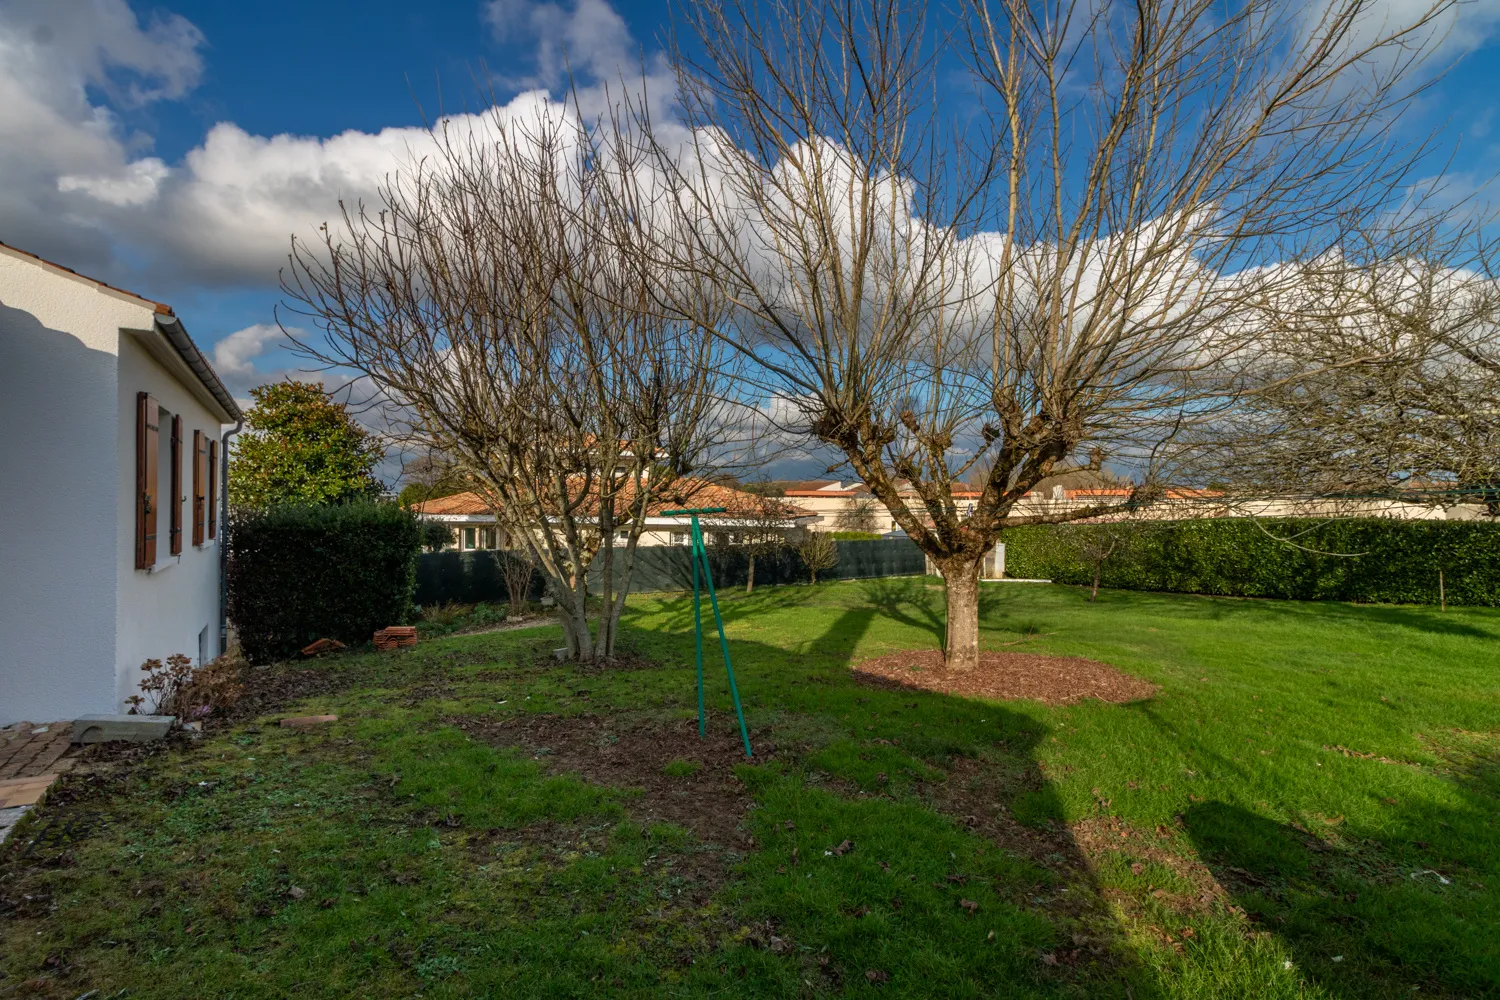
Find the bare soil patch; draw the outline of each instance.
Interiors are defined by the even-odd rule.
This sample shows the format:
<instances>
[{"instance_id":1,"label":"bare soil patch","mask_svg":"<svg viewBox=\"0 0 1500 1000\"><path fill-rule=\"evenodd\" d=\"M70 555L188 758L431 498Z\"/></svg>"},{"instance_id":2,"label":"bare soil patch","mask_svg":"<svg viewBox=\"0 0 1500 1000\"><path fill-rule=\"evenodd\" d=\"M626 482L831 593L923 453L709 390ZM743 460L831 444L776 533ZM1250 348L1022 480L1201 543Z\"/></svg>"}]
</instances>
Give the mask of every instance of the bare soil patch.
<instances>
[{"instance_id":1,"label":"bare soil patch","mask_svg":"<svg viewBox=\"0 0 1500 1000\"><path fill-rule=\"evenodd\" d=\"M449 720L475 738L493 745L521 749L545 764L551 773L574 773L595 784L641 790L641 795L625 804L633 819L646 823L666 822L688 829L701 841L726 848L749 849L754 843L741 826L753 799L733 771L735 765L748 763L737 728L712 727L700 740L695 719L669 723L602 718L594 715L569 716L527 715L504 719L460 718ZM693 773L675 776L665 772L667 764L680 761L694 766ZM755 743L755 763L763 762L775 753L772 745Z\"/></svg>"},{"instance_id":2,"label":"bare soil patch","mask_svg":"<svg viewBox=\"0 0 1500 1000\"><path fill-rule=\"evenodd\" d=\"M1029 699L1052 705L1067 704L1090 698L1112 703L1125 703L1149 698L1157 692L1157 686L1102 662L1081 658L1014 652L981 652L979 665L974 671L952 672L945 668L941 651L933 650L900 652L862 661L852 669L864 682L961 696L1005 700Z\"/></svg>"}]
</instances>

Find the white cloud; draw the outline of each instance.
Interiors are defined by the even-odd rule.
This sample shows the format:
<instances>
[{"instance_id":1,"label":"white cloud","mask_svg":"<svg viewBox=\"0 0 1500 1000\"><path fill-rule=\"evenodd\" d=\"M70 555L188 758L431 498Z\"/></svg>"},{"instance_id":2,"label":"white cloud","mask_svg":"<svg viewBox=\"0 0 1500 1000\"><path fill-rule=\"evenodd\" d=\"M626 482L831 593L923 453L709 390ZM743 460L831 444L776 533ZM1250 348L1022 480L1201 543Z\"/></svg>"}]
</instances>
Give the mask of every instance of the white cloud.
<instances>
[{"instance_id":1,"label":"white cloud","mask_svg":"<svg viewBox=\"0 0 1500 1000\"><path fill-rule=\"evenodd\" d=\"M213 364L216 371L222 378L237 380L256 377L258 373L253 360L263 354L268 347L284 338L282 330L275 324L259 323L234 332L217 342L214 347Z\"/></svg>"},{"instance_id":2,"label":"white cloud","mask_svg":"<svg viewBox=\"0 0 1500 1000\"><path fill-rule=\"evenodd\" d=\"M536 63L534 75L524 78L524 85L554 87L564 83L569 72L596 81L616 80L640 68L641 54L622 17L605 0L575 0L566 8L560 3L534 3L527 0L487 0L484 16L498 40L534 46Z\"/></svg>"},{"instance_id":3,"label":"white cloud","mask_svg":"<svg viewBox=\"0 0 1500 1000\"><path fill-rule=\"evenodd\" d=\"M1445 68L1452 59L1478 49L1493 40L1500 25L1500 0L1460 0L1438 7L1444 0L1371 0L1362 6L1343 40L1345 52L1357 52L1383 38L1391 38L1405 32L1400 46L1390 45L1365 60L1367 70L1381 72L1406 61L1419 51L1425 53L1430 69ZM1333 13L1344 11L1345 0L1315 0L1301 9L1300 24L1303 32L1314 36L1325 35Z\"/></svg>"},{"instance_id":4,"label":"white cloud","mask_svg":"<svg viewBox=\"0 0 1500 1000\"><path fill-rule=\"evenodd\" d=\"M92 176L62 175L58 181L58 190L62 192L82 191L97 200L118 207L138 206L148 204L156 198L160 184L170 173L165 163L157 157L147 157L128 164L123 171L113 176Z\"/></svg>"},{"instance_id":5,"label":"white cloud","mask_svg":"<svg viewBox=\"0 0 1500 1000\"><path fill-rule=\"evenodd\" d=\"M164 295L183 282L274 288L294 234L314 238L321 223L338 221L339 204L373 200L386 177L429 151L431 136L425 128L393 128L374 133L351 131L330 137L251 134L232 122L220 122L178 164L150 155L151 136L128 132L115 110L183 97L201 77L203 34L190 22L175 14L139 18L125 0L5 0L0 3L0 136L26 136L26 142L0 142L0 233L6 241L115 281L150 284ZM639 67L639 55L622 18L603 0L576 0L566 6L484 4L485 23L535 48L534 81L557 87L568 64L587 79L616 80ZM501 116L558 107L545 92L532 90L513 99ZM153 269L151 276L127 275L113 248ZM449 119L458 130L483 127L475 115ZM589 98L602 110L603 83Z\"/></svg>"},{"instance_id":6,"label":"white cloud","mask_svg":"<svg viewBox=\"0 0 1500 1000\"><path fill-rule=\"evenodd\" d=\"M0 229L6 241L47 256L62 256L76 266L109 270L108 240L101 238L99 212L121 205L145 204L165 173L161 161L141 155L151 147L151 137L127 132L111 107L93 103L89 90L106 95L115 107L130 108L185 95L200 76L202 35L191 23L175 15L157 16L143 23L123 0L82 0L67 4L49 0L11 0L0 5L0 137Z\"/></svg>"}]
</instances>

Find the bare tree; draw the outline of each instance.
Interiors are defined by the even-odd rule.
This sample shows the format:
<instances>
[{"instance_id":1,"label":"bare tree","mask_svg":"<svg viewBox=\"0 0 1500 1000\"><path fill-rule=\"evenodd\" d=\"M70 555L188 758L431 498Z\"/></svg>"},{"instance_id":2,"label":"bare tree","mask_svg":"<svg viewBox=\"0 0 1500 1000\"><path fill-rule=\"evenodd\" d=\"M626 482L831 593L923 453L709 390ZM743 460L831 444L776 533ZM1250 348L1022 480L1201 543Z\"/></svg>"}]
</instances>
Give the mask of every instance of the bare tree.
<instances>
[{"instance_id":1,"label":"bare tree","mask_svg":"<svg viewBox=\"0 0 1500 1000\"><path fill-rule=\"evenodd\" d=\"M810 573L810 582L816 584L818 571L831 569L838 564L839 554L837 543L829 533L809 530L804 532L795 545L795 549Z\"/></svg>"},{"instance_id":2,"label":"bare tree","mask_svg":"<svg viewBox=\"0 0 1500 1000\"><path fill-rule=\"evenodd\" d=\"M1004 528L1114 513L1158 492L1171 474L1168 446L1184 430L1229 407L1241 388L1233 369L1251 342L1245 313L1290 277L1267 262L1317 259L1346 228L1391 204L1427 147L1397 145L1389 128L1421 82L1414 75L1451 0L1434 0L1407 23L1375 23L1364 0L1332 0L1308 10L1287 0L1252 0L1227 8L1210 0L1144 0L1128 6L1081 0L962 0L951 21L938 20L920 0L689 3L684 16L695 43L674 53L689 127L684 140L658 143L657 169L670 183L677 220L665 245L688 286L711 283L733 307L715 329L753 362L757 386L797 415L793 426L834 447L944 574L948 599L947 666L967 670L978 664L978 581L980 562ZM1033 513L1017 507L1034 484L1072 468L1100 468L1106 460L1136 476L1135 497ZM951 125L937 95L952 85L951 54L963 53L976 85L966 125ZM985 463L989 470L971 513L955 505L953 485ZM907 479L921 502L909 510L899 482Z\"/></svg>"},{"instance_id":3,"label":"bare tree","mask_svg":"<svg viewBox=\"0 0 1500 1000\"><path fill-rule=\"evenodd\" d=\"M299 341L307 356L362 376L391 402L397 435L407 444L447 456L487 502L515 545L523 546L548 580L572 654L584 662L611 655L646 508L665 488L684 493L682 476L710 453L724 426L722 352L698 319L669 318L654 307L652 262L636 250L647 243L636 230L643 220L630 141L610 120L586 126L575 112L541 100L532 114L507 116L495 108L463 127L447 121L434 130L434 146L385 183L377 207L342 206L341 225L324 227L321 243L294 242L284 286L293 308L325 334ZM597 554L603 590L591 628L587 575ZM695 317L711 317L714 307L696 302Z\"/></svg>"},{"instance_id":4,"label":"bare tree","mask_svg":"<svg viewBox=\"0 0 1500 1000\"><path fill-rule=\"evenodd\" d=\"M874 532L878 527L877 514L881 504L872 496L855 495L835 517L835 525L840 530L860 532Z\"/></svg>"},{"instance_id":5,"label":"bare tree","mask_svg":"<svg viewBox=\"0 0 1500 1000\"><path fill-rule=\"evenodd\" d=\"M1205 467L1238 493L1310 499L1319 506L1369 507L1372 500L1391 498L1444 507L1477 502L1491 517L1500 516L1500 285L1495 278L1497 243L1484 239L1480 219L1470 226L1430 228L1394 242L1382 236L1351 240L1339 254L1296 268L1303 286L1267 303L1258 321L1267 345L1253 371L1257 379L1236 419L1218 430Z\"/></svg>"},{"instance_id":6,"label":"bare tree","mask_svg":"<svg viewBox=\"0 0 1500 1000\"><path fill-rule=\"evenodd\" d=\"M1143 529L1141 522L1128 518L1073 525L1065 529L1064 542L1089 566L1092 576L1090 602L1096 602L1104 564L1127 548L1138 539Z\"/></svg>"},{"instance_id":7,"label":"bare tree","mask_svg":"<svg viewBox=\"0 0 1500 1000\"><path fill-rule=\"evenodd\" d=\"M510 549L500 556L502 578L505 584L510 614L514 616L521 613L529 594L535 570L534 564L528 552L524 550Z\"/></svg>"}]
</instances>

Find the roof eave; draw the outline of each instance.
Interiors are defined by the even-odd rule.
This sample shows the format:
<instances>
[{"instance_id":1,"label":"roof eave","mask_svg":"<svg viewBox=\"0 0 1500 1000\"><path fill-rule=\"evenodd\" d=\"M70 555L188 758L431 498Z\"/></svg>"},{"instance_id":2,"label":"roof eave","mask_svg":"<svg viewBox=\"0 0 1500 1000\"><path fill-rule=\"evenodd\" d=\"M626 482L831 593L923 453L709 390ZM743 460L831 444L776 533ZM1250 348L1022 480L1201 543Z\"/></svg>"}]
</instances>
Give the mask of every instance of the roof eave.
<instances>
[{"instance_id":1,"label":"roof eave","mask_svg":"<svg viewBox=\"0 0 1500 1000\"><path fill-rule=\"evenodd\" d=\"M182 360L213 397L222 410L221 417L225 422L237 422L243 419L243 413L206 358L190 337L179 318L164 306L157 304L155 325Z\"/></svg>"}]
</instances>

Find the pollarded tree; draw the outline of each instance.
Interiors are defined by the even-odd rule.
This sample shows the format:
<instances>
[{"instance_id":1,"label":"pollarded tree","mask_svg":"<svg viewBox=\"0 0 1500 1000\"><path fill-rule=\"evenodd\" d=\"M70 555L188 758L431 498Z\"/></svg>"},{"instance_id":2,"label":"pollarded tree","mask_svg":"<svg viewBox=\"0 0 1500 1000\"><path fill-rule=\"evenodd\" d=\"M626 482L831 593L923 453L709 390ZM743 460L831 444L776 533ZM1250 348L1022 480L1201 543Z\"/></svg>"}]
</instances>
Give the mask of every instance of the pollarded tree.
<instances>
[{"instance_id":1,"label":"pollarded tree","mask_svg":"<svg viewBox=\"0 0 1500 1000\"><path fill-rule=\"evenodd\" d=\"M250 391L255 405L246 412L246 431L237 438L229 463L228 499L232 508L263 509L283 503L319 504L336 503L378 494L382 488L373 471L385 453L381 443L355 422L344 403L333 400L320 385L293 381L258 386Z\"/></svg>"},{"instance_id":2,"label":"pollarded tree","mask_svg":"<svg viewBox=\"0 0 1500 1000\"><path fill-rule=\"evenodd\" d=\"M797 415L796 428L837 450L945 576L948 604L945 655L950 670L978 664L978 576L983 557L1006 527L1118 513L1166 485L1171 442L1184 430L1234 404L1249 336L1246 312L1289 278L1266 262L1314 259L1338 242L1341 230L1390 206L1423 149L1396 144L1391 127L1420 83L1414 76L1451 1L1420 2L1404 24L1372 17L1367 0L1332 0L1310 8L1290 0L1146 0L1126 5L1083 0L960 0L948 21L918 0L686 2L690 44L674 54L689 130L683 139L661 133L657 169L671 183L676 222L660 243L690 288L712 283L733 307L715 329L753 362L755 385ZM1108 461L1136 477L1137 496L1071 509L1026 511L1021 498L1045 478ZM971 510L954 502L954 486L982 464L988 467ZM963 117L939 96L968 79ZM903 480L920 500L909 509Z\"/></svg>"},{"instance_id":3,"label":"pollarded tree","mask_svg":"<svg viewBox=\"0 0 1500 1000\"><path fill-rule=\"evenodd\" d=\"M538 98L529 109L495 109L439 126L431 150L386 182L375 208L344 206L340 225L325 227L321 243L295 241L285 287L293 307L325 335L299 343L306 355L364 375L392 404L393 435L418 452L441 454L487 503L511 540L547 578L572 656L585 662L611 656L646 510L667 492L689 507L694 480L684 474L701 466L733 422L723 418L724 352L700 320L663 315L651 288L658 280L638 227L645 223L630 142L607 122L587 125L576 111ZM597 556L603 600L588 600L588 576ZM699 316L712 316L715 307L700 300Z\"/></svg>"}]
</instances>

